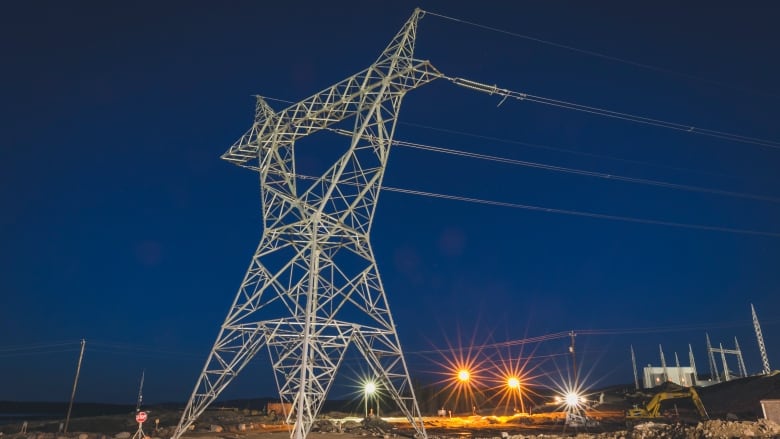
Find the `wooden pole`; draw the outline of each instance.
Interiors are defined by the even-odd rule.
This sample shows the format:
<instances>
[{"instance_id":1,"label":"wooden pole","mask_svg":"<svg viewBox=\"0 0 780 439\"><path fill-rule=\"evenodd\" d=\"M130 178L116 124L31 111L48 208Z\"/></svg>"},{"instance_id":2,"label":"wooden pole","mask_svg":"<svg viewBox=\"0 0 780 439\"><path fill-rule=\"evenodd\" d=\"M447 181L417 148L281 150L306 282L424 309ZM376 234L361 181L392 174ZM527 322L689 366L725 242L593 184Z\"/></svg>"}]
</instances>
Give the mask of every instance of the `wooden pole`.
<instances>
[{"instance_id":1,"label":"wooden pole","mask_svg":"<svg viewBox=\"0 0 780 439\"><path fill-rule=\"evenodd\" d=\"M578 384L578 377L576 361L575 342L575 337L576 335L573 329L570 333L571 340L570 351L572 355L573 379L573 386L575 390L579 391Z\"/></svg>"},{"instance_id":2,"label":"wooden pole","mask_svg":"<svg viewBox=\"0 0 780 439\"><path fill-rule=\"evenodd\" d=\"M74 400L81 368L85 347L85 341L83 338L81 341L81 348L77 368L68 409L65 423L63 433L67 433L73 404Z\"/></svg>"}]
</instances>

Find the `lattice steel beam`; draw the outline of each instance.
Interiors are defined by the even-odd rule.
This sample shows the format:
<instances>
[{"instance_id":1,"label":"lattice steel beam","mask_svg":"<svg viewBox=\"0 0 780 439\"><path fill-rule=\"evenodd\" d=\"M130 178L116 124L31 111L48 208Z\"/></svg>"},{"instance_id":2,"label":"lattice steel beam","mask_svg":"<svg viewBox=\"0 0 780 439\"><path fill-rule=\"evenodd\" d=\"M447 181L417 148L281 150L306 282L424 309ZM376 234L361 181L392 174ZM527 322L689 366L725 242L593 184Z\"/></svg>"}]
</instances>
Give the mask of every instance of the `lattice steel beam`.
<instances>
[{"instance_id":1,"label":"lattice steel beam","mask_svg":"<svg viewBox=\"0 0 780 439\"><path fill-rule=\"evenodd\" d=\"M427 436L369 238L369 234L400 108L405 93L442 76L429 62L413 59L416 29L423 12L417 9L372 66L277 113L263 99L258 97L254 125L221 156L227 161L259 171L263 222L262 237L173 437L178 439L263 347L268 350L281 400L293 404L286 421L295 424L290 435L296 439L305 438L329 391L347 349L352 345L364 356L368 366L411 423L418 436ZM294 147L296 140L343 121L352 121L352 133L344 152L320 177L303 187L306 179L296 173Z\"/></svg>"},{"instance_id":2,"label":"lattice steel beam","mask_svg":"<svg viewBox=\"0 0 780 439\"><path fill-rule=\"evenodd\" d=\"M759 321L753 304L751 304L752 319L757 340L760 352L762 363L762 372L764 375L768 375L771 373L771 369L762 333Z\"/></svg>"}]
</instances>

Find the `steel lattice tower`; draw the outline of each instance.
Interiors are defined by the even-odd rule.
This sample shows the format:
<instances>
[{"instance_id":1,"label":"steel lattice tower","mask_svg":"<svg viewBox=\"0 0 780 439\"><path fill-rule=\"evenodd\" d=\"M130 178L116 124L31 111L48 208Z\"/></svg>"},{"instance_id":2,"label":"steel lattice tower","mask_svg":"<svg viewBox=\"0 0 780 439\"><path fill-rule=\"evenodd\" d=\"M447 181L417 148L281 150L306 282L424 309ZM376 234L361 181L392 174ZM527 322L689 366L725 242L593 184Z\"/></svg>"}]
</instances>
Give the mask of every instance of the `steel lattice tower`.
<instances>
[{"instance_id":1,"label":"steel lattice tower","mask_svg":"<svg viewBox=\"0 0 780 439\"><path fill-rule=\"evenodd\" d=\"M696 367L694 355L693 353L691 344L689 342L689 363L693 373L693 380L692 385L697 385L699 380L698 377L698 373Z\"/></svg>"},{"instance_id":2,"label":"steel lattice tower","mask_svg":"<svg viewBox=\"0 0 780 439\"><path fill-rule=\"evenodd\" d=\"M710 379L720 383L720 378L716 361L715 363L714 352L715 350L712 348L710 339L707 332L705 333L706 341L706 345L709 358L710 375Z\"/></svg>"},{"instance_id":3,"label":"steel lattice tower","mask_svg":"<svg viewBox=\"0 0 780 439\"><path fill-rule=\"evenodd\" d=\"M263 225L261 240L173 436L178 439L263 347L268 350L281 400L292 404L292 413L286 413L287 421L294 424L291 436L295 439L306 437L327 395L348 347L353 344L365 359L383 394L396 402L420 437L426 433L369 238L369 234L402 99L406 92L442 76L429 62L413 59L417 23L423 13L418 8L371 67L277 113L265 101L258 97L254 124L221 158L235 164L259 171ZM296 173L294 146L298 139L341 122L352 124L352 134L344 152L320 177L307 179Z\"/></svg>"},{"instance_id":4,"label":"steel lattice tower","mask_svg":"<svg viewBox=\"0 0 780 439\"><path fill-rule=\"evenodd\" d=\"M767 353L765 346L761 329L759 321L756 313L753 304L751 304L752 322L753 320L754 329L759 347L763 367L762 372L765 375L769 375L771 371Z\"/></svg>"},{"instance_id":5,"label":"steel lattice tower","mask_svg":"<svg viewBox=\"0 0 780 439\"><path fill-rule=\"evenodd\" d=\"M660 358L663 370L664 378L664 382L668 382L669 380L668 370L667 367L664 355L662 348L662 347L659 343L659 346Z\"/></svg>"}]
</instances>

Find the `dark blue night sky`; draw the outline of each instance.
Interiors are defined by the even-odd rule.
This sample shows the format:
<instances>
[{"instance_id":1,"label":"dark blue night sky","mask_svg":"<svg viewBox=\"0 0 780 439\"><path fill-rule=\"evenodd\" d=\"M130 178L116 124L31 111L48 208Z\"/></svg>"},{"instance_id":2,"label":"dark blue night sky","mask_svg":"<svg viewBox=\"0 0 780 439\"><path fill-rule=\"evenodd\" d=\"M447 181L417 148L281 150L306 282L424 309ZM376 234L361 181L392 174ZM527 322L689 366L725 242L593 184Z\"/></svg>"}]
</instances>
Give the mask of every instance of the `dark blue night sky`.
<instances>
[{"instance_id":1,"label":"dark blue night sky","mask_svg":"<svg viewBox=\"0 0 780 439\"><path fill-rule=\"evenodd\" d=\"M261 236L258 176L218 158L253 123L254 95L297 102L370 65L418 5L428 11L579 49L572 50L431 15L420 21L415 57L430 60L441 72L536 95L767 140L768 144L741 143L512 100L477 93L440 80L407 94L395 139L532 162L749 195L754 198L683 190L491 162L395 146L384 181L387 186L494 201L681 224L737 229L731 232L585 217L387 192L381 195L372 234L374 249L412 376L436 373L448 347L493 344L576 330L578 365L592 385L633 382L629 345L635 348L639 365L658 364L659 343L671 364L676 351L685 366L690 342L700 373L708 373L704 334L731 349L737 336L750 374L762 370L749 305L756 306L773 368L780 368L780 123L779 7L773 2L553 2L61 2L6 2L0 12L0 52L2 56L0 114L0 400L68 400L81 337L88 341L77 400L134 403L141 371L146 370L146 401L186 401ZM263 353L222 396L249 397L274 395L275 385ZM568 337L523 347L523 355L539 355L537 372L555 375L569 367ZM311 161L318 161L318 148L337 148L344 140L322 132L306 140ZM362 366L348 362L339 378L348 381ZM277 111L288 104L269 99Z\"/></svg>"}]
</instances>

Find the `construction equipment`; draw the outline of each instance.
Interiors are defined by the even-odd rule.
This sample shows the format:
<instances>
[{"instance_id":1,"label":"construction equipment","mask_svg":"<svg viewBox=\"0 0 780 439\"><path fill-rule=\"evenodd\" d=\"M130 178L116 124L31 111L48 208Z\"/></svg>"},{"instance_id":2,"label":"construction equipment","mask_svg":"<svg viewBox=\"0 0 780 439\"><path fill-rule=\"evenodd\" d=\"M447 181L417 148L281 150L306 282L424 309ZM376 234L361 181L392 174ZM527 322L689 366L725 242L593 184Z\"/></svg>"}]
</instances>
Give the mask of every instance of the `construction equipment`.
<instances>
[{"instance_id":1,"label":"construction equipment","mask_svg":"<svg viewBox=\"0 0 780 439\"><path fill-rule=\"evenodd\" d=\"M596 427L600 424L598 421L589 417L584 414L572 412L567 412L565 419L565 426L570 427L578 428L579 427L586 427L584 428Z\"/></svg>"},{"instance_id":2,"label":"construction equipment","mask_svg":"<svg viewBox=\"0 0 780 439\"><path fill-rule=\"evenodd\" d=\"M678 391L663 391L654 395L652 399L643 407L635 407L626 411L626 422L630 425L646 421L653 421L657 422L672 419L679 418L679 415L671 417L664 414L661 410L663 403L670 400L683 399L690 399L698 412L699 416L703 419L710 419L698 393L693 386L688 388L684 388Z\"/></svg>"}]
</instances>

